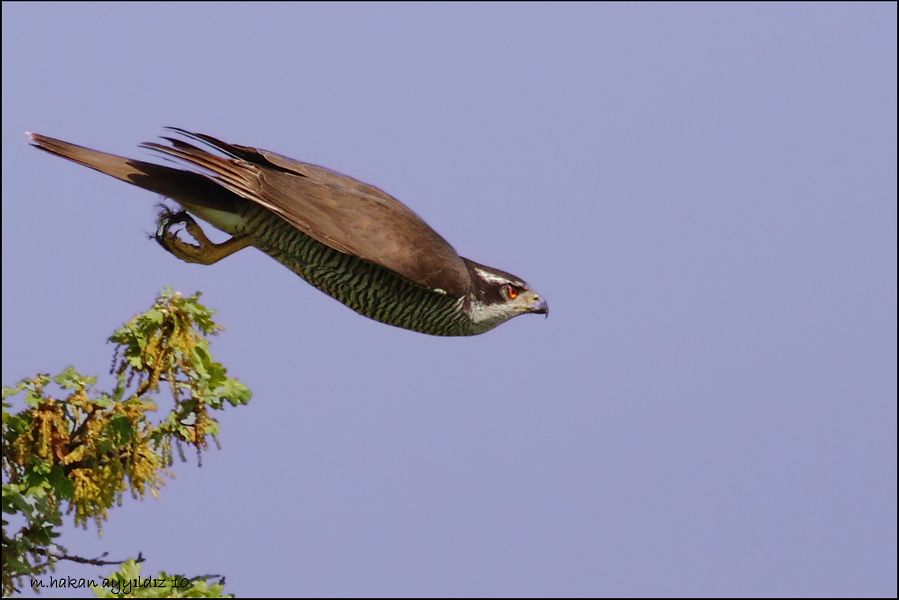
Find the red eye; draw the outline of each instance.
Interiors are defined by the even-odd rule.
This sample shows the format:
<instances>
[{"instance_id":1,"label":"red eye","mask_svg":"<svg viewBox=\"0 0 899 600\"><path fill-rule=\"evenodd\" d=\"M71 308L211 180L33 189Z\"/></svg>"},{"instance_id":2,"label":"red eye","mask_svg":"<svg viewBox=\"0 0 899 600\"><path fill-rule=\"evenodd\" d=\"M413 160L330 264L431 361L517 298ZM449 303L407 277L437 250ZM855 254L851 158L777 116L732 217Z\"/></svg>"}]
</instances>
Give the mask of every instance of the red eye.
<instances>
[{"instance_id":1,"label":"red eye","mask_svg":"<svg viewBox=\"0 0 899 600\"><path fill-rule=\"evenodd\" d=\"M513 286L507 284L506 289L508 298L513 300L517 297L519 293L517 289Z\"/></svg>"}]
</instances>

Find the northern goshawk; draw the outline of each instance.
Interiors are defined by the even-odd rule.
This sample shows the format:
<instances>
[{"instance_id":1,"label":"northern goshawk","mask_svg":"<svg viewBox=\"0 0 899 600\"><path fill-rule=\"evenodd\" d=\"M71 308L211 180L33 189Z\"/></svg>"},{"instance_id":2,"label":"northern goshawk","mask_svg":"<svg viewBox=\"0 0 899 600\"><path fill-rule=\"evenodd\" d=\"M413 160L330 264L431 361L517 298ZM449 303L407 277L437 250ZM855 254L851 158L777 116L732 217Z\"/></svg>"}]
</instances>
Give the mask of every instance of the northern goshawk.
<instances>
[{"instance_id":1,"label":"northern goshawk","mask_svg":"<svg viewBox=\"0 0 899 600\"><path fill-rule=\"evenodd\" d=\"M265 150L225 143L207 135L171 128L175 132L219 151L224 157L179 139L165 138L172 146L149 142L141 146L180 160L196 170L189 171L111 155L36 134L29 134L33 146L177 201L184 210L180 212L161 211L155 239L173 255L190 263L211 264L248 246L254 246L282 263L314 286L366 317L391 325L433 335L452 336L480 334L519 314L530 313L548 314L548 305L524 282L511 274L459 257L454 248L404 205L379 189L322 167L299 162ZM187 212L233 236L221 244L211 242ZM169 228L181 222L198 245L183 242Z\"/></svg>"}]
</instances>

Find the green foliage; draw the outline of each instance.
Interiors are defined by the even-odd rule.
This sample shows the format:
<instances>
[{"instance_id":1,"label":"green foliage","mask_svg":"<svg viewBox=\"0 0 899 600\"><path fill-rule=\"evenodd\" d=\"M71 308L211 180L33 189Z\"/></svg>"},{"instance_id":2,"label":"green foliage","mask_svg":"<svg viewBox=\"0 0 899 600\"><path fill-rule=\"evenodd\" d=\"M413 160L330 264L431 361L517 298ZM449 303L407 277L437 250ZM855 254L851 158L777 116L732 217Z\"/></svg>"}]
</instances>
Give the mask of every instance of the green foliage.
<instances>
[{"instance_id":1,"label":"green foliage","mask_svg":"<svg viewBox=\"0 0 899 600\"><path fill-rule=\"evenodd\" d=\"M91 588L97 597L104 598L118 598L122 597L145 598L208 598L231 597L223 595L223 583L208 584L206 580L219 576L196 577L191 579L176 575L170 576L163 572L154 577L140 577L140 567L132 559L123 563L119 571L112 574L104 580L102 585Z\"/></svg>"},{"instance_id":2,"label":"green foliage","mask_svg":"<svg viewBox=\"0 0 899 600\"><path fill-rule=\"evenodd\" d=\"M84 527L92 519L99 528L113 502L120 503L128 486L133 497L143 497L147 491L156 496L163 482L164 469L172 464L172 441L176 444L184 461L182 443L195 447L198 460L210 437L214 440L219 427L208 411L247 403L251 393L237 380L229 379L223 366L213 361L205 338L220 329L211 319L212 312L198 303L199 293L187 299L167 288L147 313L136 317L109 338L117 345L111 372L118 377L113 393L96 392L92 387L96 378L82 376L72 368L51 379L69 395L60 401L48 393L51 377L45 374L21 381L14 388L3 388L2 432L3 514L20 514L27 524L13 535L7 535L8 520L3 520L2 592L5 597L17 590L23 576L35 576L54 569L54 562L62 558L95 564L119 564L67 556L65 548L53 543L62 522L61 505L67 503L67 514L74 513L75 523ZM161 423L150 423L146 413L157 409L150 396L157 393L161 382L169 384L175 405ZM17 414L9 414L6 399L22 392L28 408ZM190 581L197 598L210 592L204 581ZM121 576L127 578L125 568L140 569L134 562L123 564ZM168 593L187 593L180 586ZM146 592L154 596L159 588L147 588Z\"/></svg>"}]
</instances>

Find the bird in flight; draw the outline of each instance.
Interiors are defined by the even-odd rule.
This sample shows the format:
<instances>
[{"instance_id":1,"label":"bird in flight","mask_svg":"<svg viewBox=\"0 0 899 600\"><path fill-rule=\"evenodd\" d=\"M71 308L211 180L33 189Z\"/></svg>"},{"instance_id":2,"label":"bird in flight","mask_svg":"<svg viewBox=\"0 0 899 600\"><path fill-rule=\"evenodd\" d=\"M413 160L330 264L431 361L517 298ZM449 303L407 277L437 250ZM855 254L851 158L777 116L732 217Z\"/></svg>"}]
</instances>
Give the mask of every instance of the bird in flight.
<instances>
[{"instance_id":1,"label":"bird in flight","mask_svg":"<svg viewBox=\"0 0 899 600\"><path fill-rule=\"evenodd\" d=\"M518 315L528 313L548 314L548 304L523 281L510 274L458 256L453 247L403 204L379 189L333 171L256 148L228 144L210 136L168 128L185 139L163 137L170 145L146 143L141 146L181 161L195 170L185 170L117 156L29 132L32 146L174 200L183 208L178 213L163 208L157 226L156 240L173 255L187 262L209 265L251 245L279 261L315 287L363 315L383 323L431 335L458 336L481 334ZM208 239L191 215L232 236L218 245ZM170 228L181 223L197 244L185 242Z\"/></svg>"}]
</instances>

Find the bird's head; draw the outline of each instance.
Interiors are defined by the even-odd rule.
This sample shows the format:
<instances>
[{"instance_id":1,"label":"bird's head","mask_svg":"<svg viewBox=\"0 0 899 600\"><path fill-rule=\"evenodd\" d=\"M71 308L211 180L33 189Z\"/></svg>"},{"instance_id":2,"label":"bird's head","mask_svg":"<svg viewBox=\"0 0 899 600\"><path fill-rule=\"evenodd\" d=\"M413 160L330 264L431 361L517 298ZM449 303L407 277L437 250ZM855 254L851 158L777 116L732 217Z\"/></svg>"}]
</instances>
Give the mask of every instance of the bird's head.
<instances>
[{"instance_id":1,"label":"bird's head","mask_svg":"<svg viewBox=\"0 0 899 600\"><path fill-rule=\"evenodd\" d=\"M548 315L548 306L545 300L530 288L526 283L509 273L475 263L464 258L471 274L472 288L465 302L465 309L475 328L481 332L486 331L517 315L528 313L534 313Z\"/></svg>"}]
</instances>

